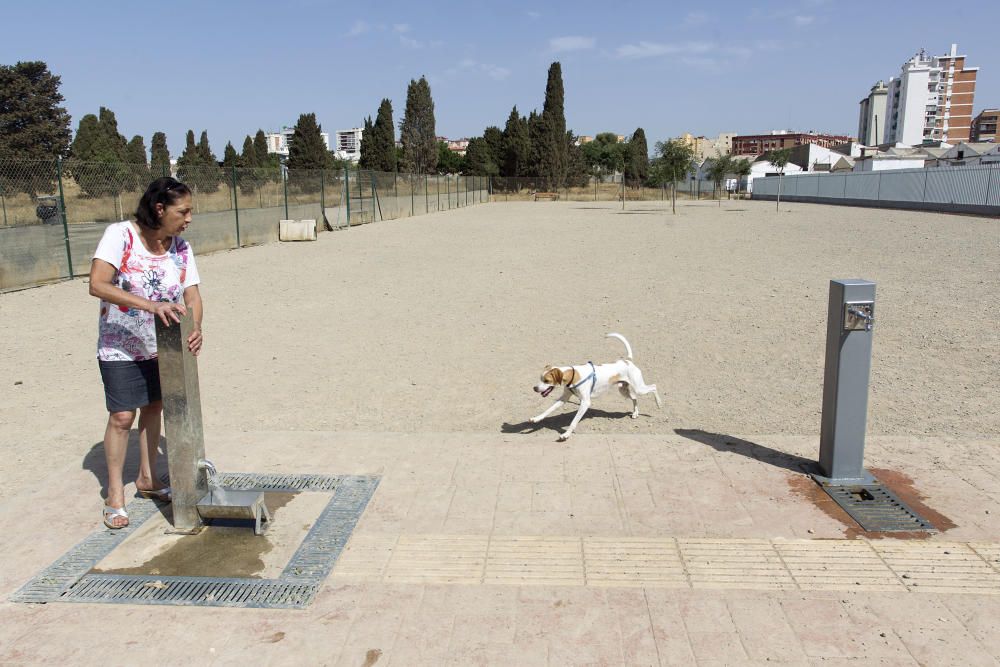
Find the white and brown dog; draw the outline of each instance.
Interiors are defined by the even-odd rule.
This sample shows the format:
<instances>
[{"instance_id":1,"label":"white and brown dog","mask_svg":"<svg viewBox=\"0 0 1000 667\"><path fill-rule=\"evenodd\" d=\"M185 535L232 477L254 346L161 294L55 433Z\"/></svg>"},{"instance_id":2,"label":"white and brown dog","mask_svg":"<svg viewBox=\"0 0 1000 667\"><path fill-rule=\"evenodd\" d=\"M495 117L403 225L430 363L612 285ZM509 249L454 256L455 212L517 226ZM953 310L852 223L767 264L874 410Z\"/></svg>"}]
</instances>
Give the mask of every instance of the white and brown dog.
<instances>
[{"instance_id":1,"label":"white and brown dog","mask_svg":"<svg viewBox=\"0 0 1000 667\"><path fill-rule=\"evenodd\" d=\"M634 420L639 414L637 396L652 393L659 408L663 406L655 385L645 385L641 370L633 363L631 346L621 333L608 333L607 337L617 338L625 345L626 357L615 362L595 365L592 361L582 365L554 367L547 366L541 377L541 381L533 390L545 398L558 386L562 387L563 393L546 411L530 419L531 423L538 423L560 407L573 395L579 398L579 407L570 425L559 437L560 442L568 439L591 404L591 399L616 386L624 397L631 399L633 408L631 416Z\"/></svg>"}]
</instances>

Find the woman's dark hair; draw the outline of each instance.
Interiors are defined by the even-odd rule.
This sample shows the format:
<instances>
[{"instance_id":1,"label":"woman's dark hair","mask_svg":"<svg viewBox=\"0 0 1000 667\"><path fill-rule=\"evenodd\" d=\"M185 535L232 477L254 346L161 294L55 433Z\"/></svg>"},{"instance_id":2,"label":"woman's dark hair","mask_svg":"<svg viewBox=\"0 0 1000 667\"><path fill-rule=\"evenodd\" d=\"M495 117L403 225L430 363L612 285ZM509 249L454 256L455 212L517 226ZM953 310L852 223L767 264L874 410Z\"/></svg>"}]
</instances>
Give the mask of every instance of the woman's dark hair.
<instances>
[{"instance_id":1,"label":"woman's dark hair","mask_svg":"<svg viewBox=\"0 0 1000 667\"><path fill-rule=\"evenodd\" d=\"M161 222L157 214L156 205L161 204L165 207L175 204L181 198L191 194L190 188L185 184L171 177L161 177L151 182L140 199L135 214L136 221L141 225L150 229L157 229L161 227Z\"/></svg>"}]
</instances>

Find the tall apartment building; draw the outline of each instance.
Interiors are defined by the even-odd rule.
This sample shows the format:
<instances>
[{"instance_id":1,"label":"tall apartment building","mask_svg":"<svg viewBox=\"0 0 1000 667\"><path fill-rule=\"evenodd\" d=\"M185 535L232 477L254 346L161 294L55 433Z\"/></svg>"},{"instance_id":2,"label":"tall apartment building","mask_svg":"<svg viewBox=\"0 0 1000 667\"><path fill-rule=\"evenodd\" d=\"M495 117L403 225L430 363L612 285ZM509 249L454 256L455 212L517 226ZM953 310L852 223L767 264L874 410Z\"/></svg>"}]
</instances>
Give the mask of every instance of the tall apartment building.
<instances>
[{"instance_id":1,"label":"tall apartment building","mask_svg":"<svg viewBox=\"0 0 1000 667\"><path fill-rule=\"evenodd\" d=\"M358 127L345 130L335 132L335 157L339 159L357 163L360 159L360 148L363 137L363 128Z\"/></svg>"},{"instance_id":2,"label":"tall apartment building","mask_svg":"<svg viewBox=\"0 0 1000 667\"><path fill-rule=\"evenodd\" d=\"M884 143L899 143L909 146L940 141L955 144L961 141L969 141L976 79L979 67L965 67L965 55L957 55L957 44L952 44L949 55L929 56L922 50L904 63L899 76L889 80L884 137Z\"/></svg>"},{"instance_id":3,"label":"tall apartment building","mask_svg":"<svg viewBox=\"0 0 1000 667\"><path fill-rule=\"evenodd\" d=\"M880 80L872 87L868 96L860 101L860 107L858 133L859 142L868 146L878 145L880 141L885 139L882 127L886 119L886 110L888 89L884 82Z\"/></svg>"},{"instance_id":4,"label":"tall apartment building","mask_svg":"<svg viewBox=\"0 0 1000 667\"><path fill-rule=\"evenodd\" d=\"M812 143L828 148L853 141L853 137L842 135L833 135L810 132L804 133L797 133L785 130L776 130L767 134L751 135L740 135L732 137L732 154L737 155L759 155L770 151Z\"/></svg>"},{"instance_id":5,"label":"tall apartment building","mask_svg":"<svg viewBox=\"0 0 1000 667\"><path fill-rule=\"evenodd\" d=\"M735 133L720 133L717 138L712 139L702 136L695 136L686 132L677 137L680 141L689 146L694 150L695 157L700 163L708 158L712 158L732 152L733 145L732 144Z\"/></svg>"},{"instance_id":6,"label":"tall apartment building","mask_svg":"<svg viewBox=\"0 0 1000 667\"><path fill-rule=\"evenodd\" d=\"M971 142L998 142L997 134L998 118L1000 118L1000 109L984 109L972 122Z\"/></svg>"}]
</instances>

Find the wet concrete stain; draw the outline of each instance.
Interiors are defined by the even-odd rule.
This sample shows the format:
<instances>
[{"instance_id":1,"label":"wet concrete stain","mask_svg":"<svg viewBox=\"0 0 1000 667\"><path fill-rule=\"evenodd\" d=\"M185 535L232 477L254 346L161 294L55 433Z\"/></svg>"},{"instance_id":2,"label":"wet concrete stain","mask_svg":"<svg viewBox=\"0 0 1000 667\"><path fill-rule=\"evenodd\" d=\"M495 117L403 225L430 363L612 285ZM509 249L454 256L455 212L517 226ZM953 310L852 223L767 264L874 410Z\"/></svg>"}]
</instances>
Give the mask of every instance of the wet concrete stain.
<instances>
[{"instance_id":1,"label":"wet concrete stain","mask_svg":"<svg viewBox=\"0 0 1000 667\"><path fill-rule=\"evenodd\" d=\"M844 538L849 539L863 538L874 539L925 539L932 534L926 531L890 532L878 532L866 531L821 488L814 480L807 476L794 475L788 479L789 487L793 493L809 501L827 515L844 525ZM871 468L869 470L877 479L915 512L928 521L942 534L957 525L947 517L926 505L923 501L925 497L915 488L913 480L904 474L897 471L886 469Z\"/></svg>"},{"instance_id":2,"label":"wet concrete stain","mask_svg":"<svg viewBox=\"0 0 1000 667\"><path fill-rule=\"evenodd\" d=\"M263 536L254 535L250 522L222 521L217 520L207 525L198 534L180 537L173 546L138 567L113 569L92 569L91 573L132 574L163 576L223 577L242 578L259 578L265 566L262 557L273 549L266 532ZM265 502L273 520L277 521L278 511L295 497L295 493L265 493Z\"/></svg>"},{"instance_id":3,"label":"wet concrete stain","mask_svg":"<svg viewBox=\"0 0 1000 667\"><path fill-rule=\"evenodd\" d=\"M382 655L382 651L379 649L372 649L367 651L365 661L361 667L370 667L376 663Z\"/></svg>"}]
</instances>

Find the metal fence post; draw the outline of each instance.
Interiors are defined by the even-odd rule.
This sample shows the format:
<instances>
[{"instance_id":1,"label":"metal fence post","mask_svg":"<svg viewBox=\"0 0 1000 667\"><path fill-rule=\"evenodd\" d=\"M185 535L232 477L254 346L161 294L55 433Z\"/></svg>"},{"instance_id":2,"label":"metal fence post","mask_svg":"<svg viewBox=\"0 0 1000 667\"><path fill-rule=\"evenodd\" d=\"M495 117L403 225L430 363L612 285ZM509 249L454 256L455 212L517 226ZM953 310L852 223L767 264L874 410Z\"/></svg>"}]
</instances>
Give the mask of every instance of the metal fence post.
<instances>
[{"instance_id":1,"label":"metal fence post","mask_svg":"<svg viewBox=\"0 0 1000 667\"><path fill-rule=\"evenodd\" d=\"M287 175L288 177L287 169L283 169L281 170L283 184L284 198L285 220L289 219L288 202L288 182Z\"/></svg>"},{"instance_id":2,"label":"metal fence post","mask_svg":"<svg viewBox=\"0 0 1000 667\"><path fill-rule=\"evenodd\" d=\"M349 229L351 221L350 217L351 213L350 193L349 176L349 168L345 166L344 169L344 194L346 202L346 227Z\"/></svg>"},{"instance_id":3,"label":"metal fence post","mask_svg":"<svg viewBox=\"0 0 1000 667\"><path fill-rule=\"evenodd\" d=\"M929 169L924 168L924 172L925 176L923 187L923 192L921 202L926 202L927 183L929 174Z\"/></svg>"},{"instance_id":4,"label":"metal fence post","mask_svg":"<svg viewBox=\"0 0 1000 667\"><path fill-rule=\"evenodd\" d=\"M59 189L59 200L61 217L64 230L64 238L68 267L68 273L70 278L75 277L73 267L68 229L68 222L66 214L62 174L62 161L61 157L57 157L57 177Z\"/></svg>"},{"instance_id":5,"label":"metal fence post","mask_svg":"<svg viewBox=\"0 0 1000 667\"><path fill-rule=\"evenodd\" d=\"M235 216L236 238L236 247L239 248L241 247L240 227L238 201L237 173L234 165L231 170L233 195L233 199Z\"/></svg>"},{"instance_id":6,"label":"metal fence post","mask_svg":"<svg viewBox=\"0 0 1000 667\"><path fill-rule=\"evenodd\" d=\"M411 199L411 217L415 216L414 210L415 212L414 203L414 191L412 174L408 179L410 187Z\"/></svg>"},{"instance_id":7,"label":"metal fence post","mask_svg":"<svg viewBox=\"0 0 1000 667\"><path fill-rule=\"evenodd\" d=\"M6 208L5 201L5 194L3 189L2 182L0 182L0 205L2 205L3 214L4 226L8 225Z\"/></svg>"},{"instance_id":8,"label":"metal fence post","mask_svg":"<svg viewBox=\"0 0 1000 667\"><path fill-rule=\"evenodd\" d=\"M995 167L991 164L988 171L988 182L984 199L983 203L985 207L989 204L989 200L991 193L993 185L993 175Z\"/></svg>"},{"instance_id":9,"label":"metal fence post","mask_svg":"<svg viewBox=\"0 0 1000 667\"><path fill-rule=\"evenodd\" d=\"M425 189L425 214L429 212L429 200L428 179L428 175L424 173Z\"/></svg>"},{"instance_id":10,"label":"metal fence post","mask_svg":"<svg viewBox=\"0 0 1000 667\"><path fill-rule=\"evenodd\" d=\"M441 209L440 206L440 175L436 175L435 179L436 183L436 196L437 200L436 209L439 213Z\"/></svg>"},{"instance_id":11,"label":"metal fence post","mask_svg":"<svg viewBox=\"0 0 1000 667\"><path fill-rule=\"evenodd\" d=\"M325 170L321 169L320 172L320 218L319 223L325 230L327 226L325 215Z\"/></svg>"},{"instance_id":12,"label":"metal fence post","mask_svg":"<svg viewBox=\"0 0 1000 667\"><path fill-rule=\"evenodd\" d=\"M876 201L880 201L880 196L881 180L882 174L880 170L878 173L877 190L877 192Z\"/></svg>"}]
</instances>

